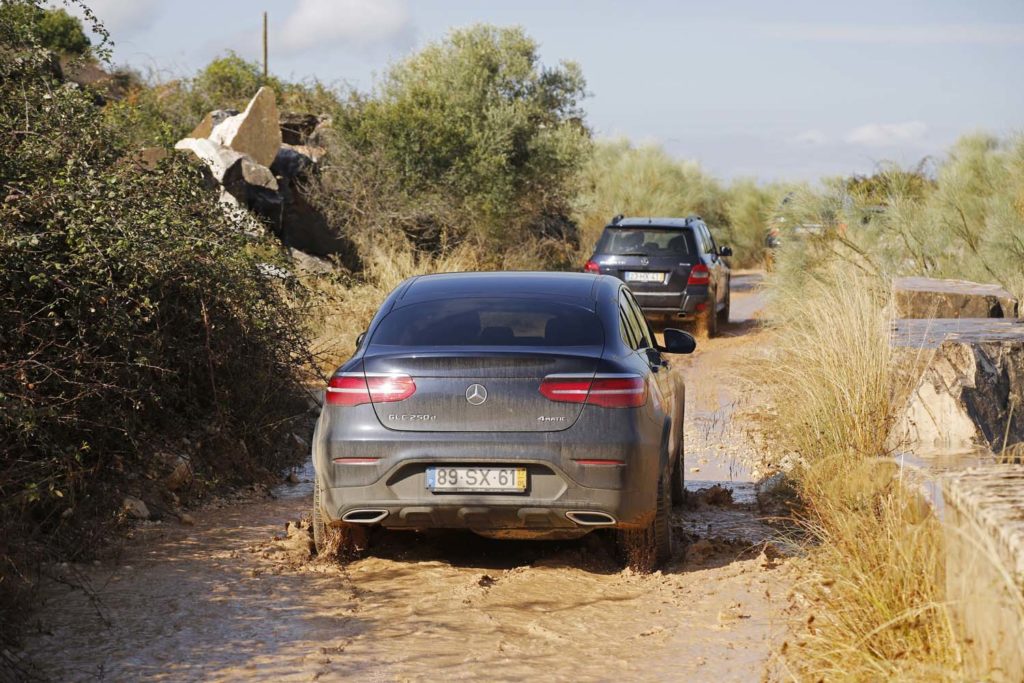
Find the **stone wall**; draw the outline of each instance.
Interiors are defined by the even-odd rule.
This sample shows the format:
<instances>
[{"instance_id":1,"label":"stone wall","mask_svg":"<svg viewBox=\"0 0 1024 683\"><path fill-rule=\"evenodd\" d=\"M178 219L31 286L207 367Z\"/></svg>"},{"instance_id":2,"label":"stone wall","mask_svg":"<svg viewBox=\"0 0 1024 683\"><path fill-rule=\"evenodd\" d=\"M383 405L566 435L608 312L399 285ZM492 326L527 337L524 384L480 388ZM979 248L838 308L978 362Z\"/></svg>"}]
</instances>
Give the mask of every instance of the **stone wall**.
<instances>
[{"instance_id":1,"label":"stone wall","mask_svg":"<svg viewBox=\"0 0 1024 683\"><path fill-rule=\"evenodd\" d=\"M968 679L1014 682L1024 681L1024 464L978 467L943 477L944 516L946 535L946 576L947 596L963 646Z\"/></svg>"},{"instance_id":2,"label":"stone wall","mask_svg":"<svg viewBox=\"0 0 1024 683\"><path fill-rule=\"evenodd\" d=\"M894 301L899 317L924 319L931 318L1016 318L1018 314L1018 302L1011 294L998 285L972 282L921 277L904 277L893 280Z\"/></svg>"},{"instance_id":3,"label":"stone wall","mask_svg":"<svg viewBox=\"0 0 1024 683\"><path fill-rule=\"evenodd\" d=\"M893 440L897 448L909 448L921 454L936 450L968 450L981 446L998 453L1007 447L1024 441L1024 323L1015 321L958 320L954 321L919 321L934 324L938 331L912 328L925 326L904 324L917 321L898 321L896 344L916 349L927 362L905 408L893 429ZM944 323L956 323L943 330Z\"/></svg>"}]
</instances>

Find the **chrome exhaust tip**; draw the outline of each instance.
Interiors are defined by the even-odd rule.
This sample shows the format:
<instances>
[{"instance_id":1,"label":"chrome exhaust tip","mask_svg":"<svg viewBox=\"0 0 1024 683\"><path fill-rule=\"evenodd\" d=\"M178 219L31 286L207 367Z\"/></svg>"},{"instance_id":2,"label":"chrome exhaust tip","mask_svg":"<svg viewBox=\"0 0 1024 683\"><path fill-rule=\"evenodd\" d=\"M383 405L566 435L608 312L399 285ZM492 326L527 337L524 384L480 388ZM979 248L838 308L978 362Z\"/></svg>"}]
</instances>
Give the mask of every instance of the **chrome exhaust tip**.
<instances>
[{"instance_id":1,"label":"chrome exhaust tip","mask_svg":"<svg viewBox=\"0 0 1024 683\"><path fill-rule=\"evenodd\" d=\"M374 509L356 509L345 513L342 517L342 522L357 524L373 524L379 522L389 515L388 510Z\"/></svg>"},{"instance_id":2,"label":"chrome exhaust tip","mask_svg":"<svg viewBox=\"0 0 1024 683\"><path fill-rule=\"evenodd\" d=\"M617 524L615 518L608 514L602 512L584 511L570 511L565 513L566 517L575 523L581 526L608 526Z\"/></svg>"}]
</instances>

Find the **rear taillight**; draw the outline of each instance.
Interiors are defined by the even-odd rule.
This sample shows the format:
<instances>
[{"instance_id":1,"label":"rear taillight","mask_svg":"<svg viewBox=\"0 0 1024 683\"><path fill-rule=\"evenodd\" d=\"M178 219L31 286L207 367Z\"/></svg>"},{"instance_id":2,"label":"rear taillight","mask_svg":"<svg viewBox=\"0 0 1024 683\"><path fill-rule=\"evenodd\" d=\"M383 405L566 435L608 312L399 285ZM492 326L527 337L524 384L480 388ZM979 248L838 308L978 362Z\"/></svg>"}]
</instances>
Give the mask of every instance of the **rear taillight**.
<instances>
[{"instance_id":1,"label":"rear taillight","mask_svg":"<svg viewBox=\"0 0 1024 683\"><path fill-rule=\"evenodd\" d=\"M553 375L545 378L540 385L540 393L550 400L558 402L583 403L611 408L623 408L644 406L647 398L647 388L645 380L641 377L632 375L599 375L589 378L582 378Z\"/></svg>"},{"instance_id":2,"label":"rear taillight","mask_svg":"<svg viewBox=\"0 0 1024 683\"><path fill-rule=\"evenodd\" d=\"M356 373L340 373L330 379L326 395L326 401L328 405L353 406L371 402L377 403L401 401L413 395L416 389L413 379L407 375L384 375Z\"/></svg>"},{"instance_id":3,"label":"rear taillight","mask_svg":"<svg viewBox=\"0 0 1024 683\"><path fill-rule=\"evenodd\" d=\"M705 264L698 263L692 267L688 278L687 285L708 285L710 281L710 273L708 268Z\"/></svg>"},{"instance_id":4,"label":"rear taillight","mask_svg":"<svg viewBox=\"0 0 1024 683\"><path fill-rule=\"evenodd\" d=\"M600 271L600 266L596 262L592 260L588 260L584 266L584 272L599 273Z\"/></svg>"}]
</instances>

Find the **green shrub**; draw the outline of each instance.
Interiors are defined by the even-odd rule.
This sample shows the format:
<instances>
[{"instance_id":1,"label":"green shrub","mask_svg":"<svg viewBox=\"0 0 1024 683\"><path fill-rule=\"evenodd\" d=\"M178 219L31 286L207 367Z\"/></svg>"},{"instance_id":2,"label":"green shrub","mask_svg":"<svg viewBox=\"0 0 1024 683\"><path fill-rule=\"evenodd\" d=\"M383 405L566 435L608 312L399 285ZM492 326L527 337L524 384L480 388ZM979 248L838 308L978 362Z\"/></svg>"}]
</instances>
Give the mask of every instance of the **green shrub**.
<instances>
[{"instance_id":1,"label":"green shrub","mask_svg":"<svg viewBox=\"0 0 1024 683\"><path fill-rule=\"evenodd\" d=\"M262 85L269 85L277 92L281 92L281 82L273 76L264 79L261 66L254 62L247 61L230 51L224 56L214 59L196 75L192 82L192 93L204 108L201 113L205 114L206 110L232 107L242 109Z\"/></svg>"},{"instance_id":2,"label":"green shrub","mask_svg":"<svg viewBox=\"0 0 1024 683\"><path fill-rule=\"evenodd\" d=\"M589 148L589 136L580 122L579 102L584 94L584 81L578 66L569 62L552 69L540 65L536 45L520 28L498 28L480 25L452 32L445 40L431 45L391 68L374 95L358 96L340 114L335 123L344 130L350 143L364 152L377 149L384 154L398 183L408 195L441 194L458 203L469 223L457 227L462 234L482 236L497 244L512 244L525 234L544 232L549 224L567 223L568 201L573 192L573 179Z\"/></svg>"},{"instance_id":3,"label":"green shrub","mask_svg":"<svg viewBox=\"0 0 1024 683\"><path fill-rule=\"evenodd\" d=\"M240 221L226 215L204 183L199 169L183 156L170 158L154 172L144 172L132 163L128 136L105 119L88 89L70 88L55 80L49 57L29 26L0 28L0 527L0 644L12 640L10 626L21 613L16 600L40 557L74 559L90 552L108 528L124 493L138 494L160 473L158 451L189 454L201 480L242 483L285 465L295 449L281 449L307 405L298 377L305 356L305 340L283 287L261 275L259 253L273 259L274 247L245 238Z\"/></svg>"},{"instance_id":4,"label":"green shrub","mask_svg":"<svg viewBox=\"0 0 1024 683\"><path fill-rule=\"evenodd\" d=\"M0 24L4 25L4 32L22 32L23 37L30 37L39 46L53 51L61 55L85 55L90 51L91 42L84 32L81 20L68 14L64 9L45 9L33 3L23 2L5 2L0 7Z\"/></svg>"}]
</instances>

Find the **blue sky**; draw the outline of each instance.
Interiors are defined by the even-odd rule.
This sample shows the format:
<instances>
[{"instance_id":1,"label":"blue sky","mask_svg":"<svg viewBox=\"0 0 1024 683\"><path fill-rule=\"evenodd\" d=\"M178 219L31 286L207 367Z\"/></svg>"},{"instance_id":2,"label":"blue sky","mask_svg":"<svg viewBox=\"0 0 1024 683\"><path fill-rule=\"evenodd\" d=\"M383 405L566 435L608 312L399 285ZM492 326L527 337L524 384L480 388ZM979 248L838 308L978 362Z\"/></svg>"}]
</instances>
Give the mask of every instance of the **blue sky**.
<instances>
[{"instance_id":1,"label":"blue sky","mask_svg":"<svg viewBox=\"0 0 1024 683\"><path fill-rule=\"evenodd\" d=\"M846 1L725 0L700 2L517 0L268 0L93 0L90 4L111 29L116 44L115 61L170 76L186 75L229 49L249 59L259 59L261 10L270 12L270 71L290 79L310 76L367 90L388 65L456 27L479 22L523 26L539 43L544 63L573 60L581 64L591 95L584 103L589 123L598 135L661 144L676 157L696 160L720 178L801 179L869 171L882 159L912 164L926 155L939 155L960 135L978 129L1004 135L1024 131L1024 0Z\"/></svg>"}]
</instances>

